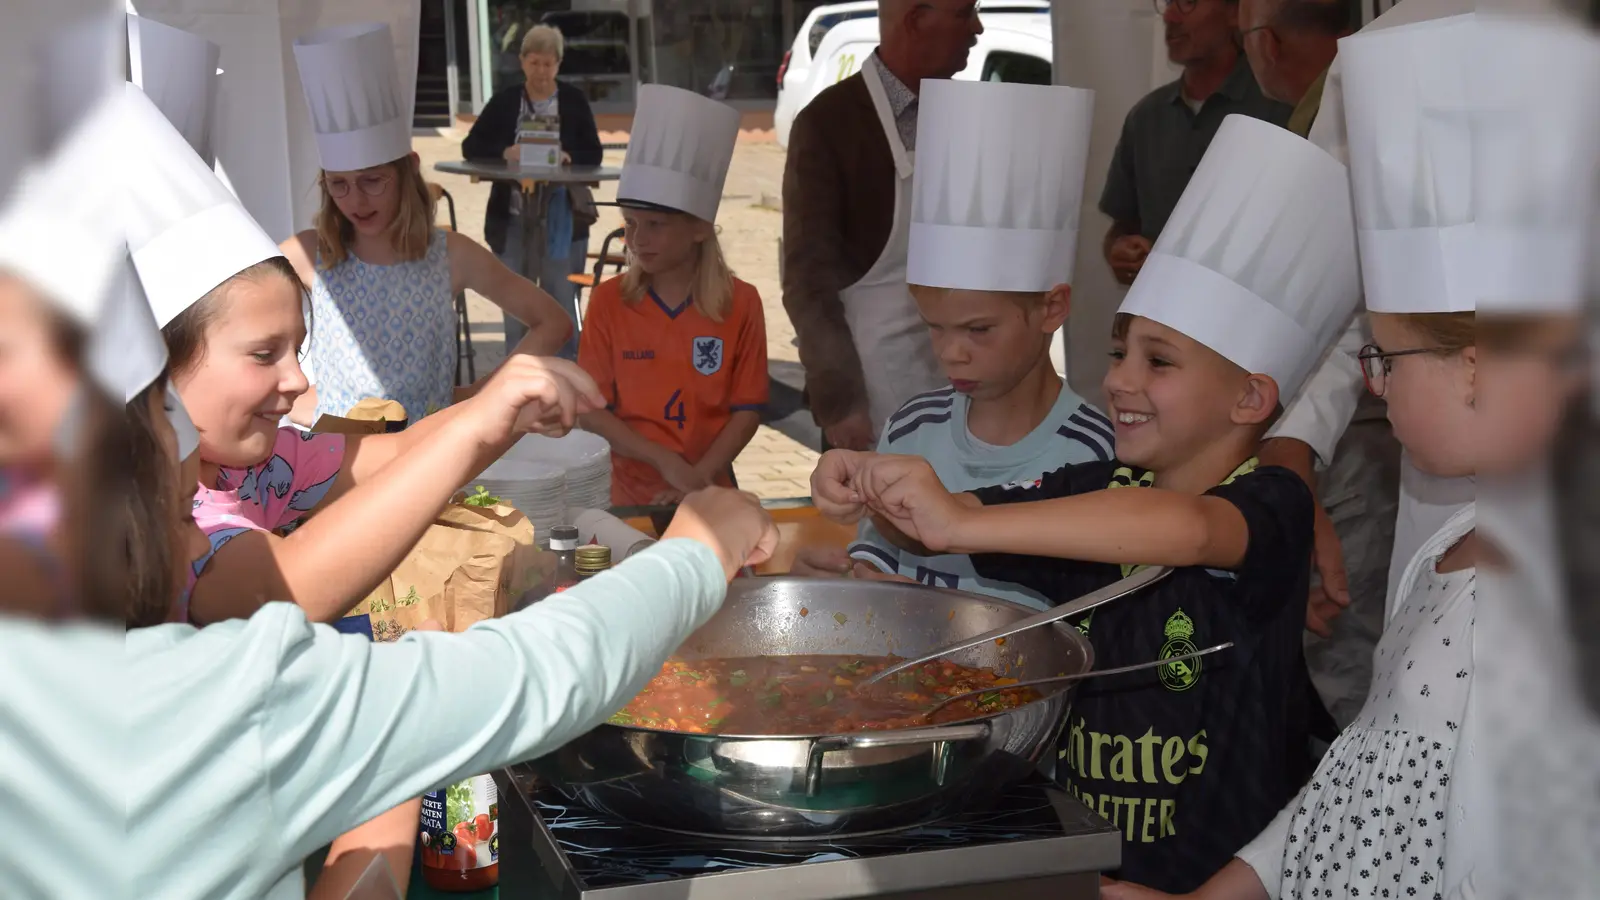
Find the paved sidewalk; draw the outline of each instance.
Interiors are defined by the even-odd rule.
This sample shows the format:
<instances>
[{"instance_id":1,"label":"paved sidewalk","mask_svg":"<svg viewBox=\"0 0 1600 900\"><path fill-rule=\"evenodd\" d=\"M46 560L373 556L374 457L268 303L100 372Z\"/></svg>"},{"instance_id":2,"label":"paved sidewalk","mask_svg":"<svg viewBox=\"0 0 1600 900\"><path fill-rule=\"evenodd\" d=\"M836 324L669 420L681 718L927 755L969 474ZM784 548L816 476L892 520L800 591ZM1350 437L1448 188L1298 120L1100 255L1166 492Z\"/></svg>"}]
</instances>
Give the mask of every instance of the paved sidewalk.
<instances>
[{"instance_id":1,"label":"paved sidewalk","mask_svg":"<svg viewBox=\"0 0 1600 900\"><path fill-rule=\"evenodd\" d=\"M759 432L733 466L740 486L768 500L809 496L809 478L818 454L819 433L800 404L803 375L794 344L794 331L782 306L778 275L778 239L781 234L780 202L784 152L762 131L741 134L727 182L718 221L721 242L730 265L740 278L753 284L762 296L767 328L772 401ZM427 179L443 185L454 200L458 227L463 234L480 241L490 184L435 171L435 162L460 159L459 143L466 133L464 128L436 136L417 136L412 139ZM504 358L503 325L500 310L478 295L469 293L468 302L475 361L480 377ZM620 212L613 207L600 207L600 220L591 230L591 249L597 250L607 234L621 226ZM596 192L596 200L614 199L616 184L611 181ZM605 164L621 166L624 152L608 150ZM448 213L441 204L440 223L446 222ZM607 139L626 140L626 135L606 135Z\"/></svg>"}]
</instances>

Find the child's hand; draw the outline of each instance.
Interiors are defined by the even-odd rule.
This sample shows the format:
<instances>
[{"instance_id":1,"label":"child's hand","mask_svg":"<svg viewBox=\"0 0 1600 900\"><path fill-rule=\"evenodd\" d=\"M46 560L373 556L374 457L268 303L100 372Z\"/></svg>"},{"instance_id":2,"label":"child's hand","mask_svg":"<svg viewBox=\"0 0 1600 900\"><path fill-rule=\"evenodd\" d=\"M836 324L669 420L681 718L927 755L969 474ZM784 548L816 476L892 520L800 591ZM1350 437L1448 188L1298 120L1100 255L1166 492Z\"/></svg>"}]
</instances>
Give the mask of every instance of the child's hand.
<instances>
[{"instance_id":1,"label":"child's hand","mask_svg":"<svg viewBox=\"0 0 1600 900\"><path fill-rule=\"evenodd\" d=\"M876 455L856 473L856 483L868 506L903 535L935 553L948 552L954 543L955 533L966 512L966 507L946 489L928 462L919 456Z\"/></svg>"},{"instance_id":2,"label":"child's hand","mask_svg":"<svg viewBox=\"0 0 1600 900\"><path fill-rule=\"evenodd\" d=\"M669 452L663 452L656 466L659 472L672 488L684 495L712 486L713 482L680 456Z\"/></svg>"},{"instance_id":3,"label":"child's hand","mask_svg":"<svg viewBox=\"0 0 1600 900\"><path fill-rule=\"evenodd\" d=\"M684 498L684 493L672 488L667 488L657 493L652 499L650 505L655 506L670 506L680 504Z\"/></svg>"},{"instance_id":4,"label":"child's hand","mask_svg":"<svg viewBox=\"0 0 1600 900\"><path fill-rule=\"evenodd\" d=\"M852 562L845 547L833 545L807 545L799 548L788 574L803 577L842 577L850 574Z\"/></svg>"},{"instance_id":5,"label":"child's hand","mask_svg":"<svg viewBox=\"0 0 1600 900\"><path fill-rule=\"evenodd\" d=\"M824 517L842 524L855 524L865 512L865 500L857 486L857 475L863 464L877 454L846 450L831 450L822 455L811 477L812 503Z\"/></svg>"},{"instance_id":6,"label":"child's hand","mask_svg":"<svg viewBox=\"0 0 1600 900\"><path fill-rule=\"evenodd\" d=\"M517 435L530 432L560 437L572 429L579 414L605 408L605 401L593 379L574 363L565 360L533 357L518 354L508 358L477 395L462 405L470 406L471 417L480 427L480 439L491 445L505 442Z\"/></svg>"},{"instance_id":7,"label":"child's hand","mask_svg":"<svg viewBox=\"0 0 1600 900\"><path fill-rule=\"evenodd\" d=\"M757 565L770 559L777 546L779 537L777 527L754 495L727 488L711 487L686 497L663 535L663 540L684 537L699 541L714 551L722 563L726 578L731 579L743 567Z\"/></svg>"},{"instance_id":8,"label":"child's hand","mask_svg":"<svg viewBox=\"0 0 1600 900\"><path fill-rule=\"evenodd\" d=\"M888 574L865 562L856 562L852 571L852 577L864 580L914 584L918 583L914 579L896 574Z\"/></svg>"}]
</instances>

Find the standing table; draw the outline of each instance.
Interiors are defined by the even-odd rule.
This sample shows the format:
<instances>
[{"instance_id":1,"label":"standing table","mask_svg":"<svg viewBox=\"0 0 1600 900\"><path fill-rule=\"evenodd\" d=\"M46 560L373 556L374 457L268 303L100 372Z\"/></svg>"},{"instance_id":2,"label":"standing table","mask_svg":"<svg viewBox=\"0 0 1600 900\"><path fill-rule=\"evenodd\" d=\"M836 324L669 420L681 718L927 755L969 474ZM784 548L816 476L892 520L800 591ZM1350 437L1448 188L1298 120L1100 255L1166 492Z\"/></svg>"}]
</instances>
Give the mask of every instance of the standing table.
<instances>
[{"instance_id":1,"label":"standing table","mask_svg":"<svg viewBox=\"0 0 1600 900\"><path fill-rule=\"evenodd\" d=\"M436 163L434 169L444 173L467 176L475 183L481 180L514 182L520 185L524 195L521 210L524 244L521 275L539 284L545 258L546 233L545 222L552 187L570 184L596 185L601 182L619 180L622 172L621 167L596 166L524 167L503 161L448 161Z\"/></svg>"}]
</instances>

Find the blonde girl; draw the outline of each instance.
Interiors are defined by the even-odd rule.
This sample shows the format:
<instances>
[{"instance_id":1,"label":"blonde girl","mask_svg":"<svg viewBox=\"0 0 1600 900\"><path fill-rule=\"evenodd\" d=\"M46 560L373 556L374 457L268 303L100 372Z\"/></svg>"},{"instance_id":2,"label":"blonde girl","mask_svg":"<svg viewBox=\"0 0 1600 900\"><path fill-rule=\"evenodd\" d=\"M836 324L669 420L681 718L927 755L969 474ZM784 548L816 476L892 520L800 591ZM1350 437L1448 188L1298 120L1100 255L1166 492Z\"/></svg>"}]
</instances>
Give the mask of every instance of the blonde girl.
<instances>
[{"instance_id":1,"label":"blonde girl","mask_svg":"<svg viewBox=\"0 0 1600 900\"><path fill-rule=\"evenodd\" d=\"M635 205L623 211L631 267L623 274L596 287L589 300L578 361L599 385L608 405L583 417L584 427L608 439L613 451L612 503L619 506L674 503L690 492L712 484L731 485L732 462L755 435L768 395L766 339L761 298L753 286L734 277L724 261L713 224L686 213L664 208Z\"/></svg>"},{"instance_id":2,"label":"blonde girl","mask_svg":"<svg viewBox=\"0 0 1600 900\"><path fill-rule=\"evenodd\" d=\"M456 389L456 294L474 290L528 326L529 332L515 351L544 356L560 348L571 331L570 320L549 294L507 268L487 249L469 238L434 226L435 200L422 176L415 152L395 160L358 171L324 171L317 180L321 203L314 229L301 232L280 246L301 280L311 286L312 321L317 324L307 351L307 364L317 381L296 406L293 420L308 427L321 415L343 415L363 399L378 398L400 402L412 423L471 394L472 388Z\"/></svg>"}]
</instances>

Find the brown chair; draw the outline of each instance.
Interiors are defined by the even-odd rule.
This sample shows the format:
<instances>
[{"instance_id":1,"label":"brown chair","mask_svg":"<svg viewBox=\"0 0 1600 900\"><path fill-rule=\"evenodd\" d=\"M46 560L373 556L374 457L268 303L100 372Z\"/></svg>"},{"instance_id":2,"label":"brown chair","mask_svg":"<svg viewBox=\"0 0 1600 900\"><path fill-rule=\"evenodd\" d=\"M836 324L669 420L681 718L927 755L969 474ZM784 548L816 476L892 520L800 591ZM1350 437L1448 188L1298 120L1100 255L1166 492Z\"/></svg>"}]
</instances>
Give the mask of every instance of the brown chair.
<instances>
[{"instance_id":1,"label":"brown chair","mask_svg":"<svg viewBox=\"0 0 1600 900\"><path fill-rule=\"evenodd\" d=\"M466 295L464 291L457 294L455 300L457 323L456 336L457 369L456 382L459 387L476 381L475 355L472 347L470 325ZM453 197L439 184L428 182L427 187L431 199L436 206L443 199L448 213L448 225L442 226L453 232L458 232L456 213Z\"/></svg>"},{"instance_id":2,"label":"brown chair","mask_svg":"<svg viewBox=\"0 0 1600 900\"><path fill-rule=\"evenodd\" d=\"M592 272L572 274L567 277L568 282L576 286L575 297L575 306L578 311L578 326L580 333L583 319L582 294L585 289L591 290L603 280L605 266L611 266L614 273L621 272L627 263L625 248L620 252L612 253L611 248L614 241L620 243L625 242L625 229L619 228L606 235L599 253L590 252L587 257L596 261Z\"/></svg>"}]
</instances>

